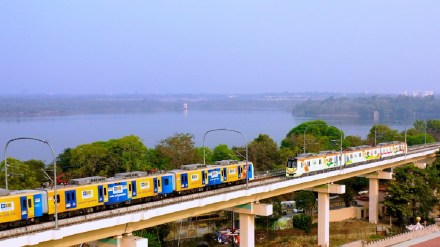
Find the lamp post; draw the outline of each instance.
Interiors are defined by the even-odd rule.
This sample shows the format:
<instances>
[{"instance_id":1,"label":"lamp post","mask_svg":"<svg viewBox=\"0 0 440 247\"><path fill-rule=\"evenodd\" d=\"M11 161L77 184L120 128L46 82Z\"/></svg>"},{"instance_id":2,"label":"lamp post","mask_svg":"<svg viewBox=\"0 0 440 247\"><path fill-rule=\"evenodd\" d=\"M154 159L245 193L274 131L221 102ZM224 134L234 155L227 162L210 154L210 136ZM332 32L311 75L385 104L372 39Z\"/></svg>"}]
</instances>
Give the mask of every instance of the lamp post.
<instances>
[{"instance_id":1,"label":"lamp post","mask_svg":"<svg viewBox=\"0 0 440 247\"><path fill-rule=\"evenodd\" d=\"M205 138L208 133L216 131L228 131L240 134L244 139L245 140L246 156L246 165L245 163L246 169L246 189L248 189L248 184L249 176L248 171L249 173L248 162L248 144L247 139L243 133L239 131L231 129L221 128L219 129L213 129L206 131L203 137L203 159L204 165L206 165L205 154Z\"/></svg>"},{"instance_id":2,"label":"lamp post","mask_svg":"<svg viewBox=\"0 0 440 247\"><path fill-rule=\"evenodd\" d=\"M53 147L48 143L50 142L41 139L30 137L21 137L17 138L11 139L6 143L4 150L4 154L5 172L5 186L7 190L8 188L8 184L7 163L7 149L9 144L14 141L21 140L32 140L41 142L48 145L50 147L53 158L54 174L54 180L53 178L54 184L54 192L55 212L55 230L59 229L58 224L58 208L57 195L56 164L56 159Z\"/></svg>"}]
</instances>

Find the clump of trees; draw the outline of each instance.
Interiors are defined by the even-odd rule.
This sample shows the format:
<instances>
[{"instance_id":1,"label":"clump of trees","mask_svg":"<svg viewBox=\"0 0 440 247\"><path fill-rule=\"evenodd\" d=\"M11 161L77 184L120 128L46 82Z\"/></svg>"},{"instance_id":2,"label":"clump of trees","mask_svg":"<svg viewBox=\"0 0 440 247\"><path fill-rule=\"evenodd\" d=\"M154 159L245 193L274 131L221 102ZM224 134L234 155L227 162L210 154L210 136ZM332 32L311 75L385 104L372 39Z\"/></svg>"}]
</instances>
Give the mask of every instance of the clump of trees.
<instances>
[{"instance_id":1,"label":"clump of trees","mask_svg":"<svg viewBox=\"0 0 440 247\"><path fill-rule=\"evenodd\" d=\"M384 202L387 208L389 214L397 219L397 224L404 225L415 224L415 217L420 217L424 220L429 220L430 216L430 213L434 206L438 204L440 199L437 193L440 187L440 159L438 159L432 164L423 169L416 167L412 164L408 164L394 169L394 178L389 184L387 188L387 195Z\"/></svg>"}]
</instances>

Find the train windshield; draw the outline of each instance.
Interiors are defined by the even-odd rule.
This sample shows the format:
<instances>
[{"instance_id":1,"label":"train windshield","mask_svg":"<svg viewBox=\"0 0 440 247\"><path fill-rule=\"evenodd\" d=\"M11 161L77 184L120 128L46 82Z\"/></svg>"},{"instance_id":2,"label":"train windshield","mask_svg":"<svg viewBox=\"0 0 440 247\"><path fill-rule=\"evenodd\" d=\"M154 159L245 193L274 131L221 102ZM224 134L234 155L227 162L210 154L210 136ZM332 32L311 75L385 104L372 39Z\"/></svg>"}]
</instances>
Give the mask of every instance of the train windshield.
<instances>
[{"instance_id":1,"label":"train windshield","mask_svg":"<svg viewBox=\"0 0 440 247\"><path fill-rule=\"evenodd\" d=\"M297 168L297 159L289 159L287 163L287 168Z\"/></svg>"}]
</instances>

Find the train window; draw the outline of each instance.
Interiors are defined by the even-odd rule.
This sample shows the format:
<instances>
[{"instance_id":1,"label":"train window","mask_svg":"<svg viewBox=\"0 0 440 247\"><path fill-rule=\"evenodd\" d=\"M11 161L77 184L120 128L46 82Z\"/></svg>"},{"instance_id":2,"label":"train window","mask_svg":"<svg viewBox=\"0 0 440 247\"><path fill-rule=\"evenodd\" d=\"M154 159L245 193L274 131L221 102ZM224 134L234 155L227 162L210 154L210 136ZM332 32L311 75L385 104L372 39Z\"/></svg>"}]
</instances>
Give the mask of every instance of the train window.
<instances>
[{"instance_id":1,"label":"train window","mask_svg":"<svg viewBox=\"0 0 440 247\"><path fill-rule=\"evenodd\" d=\"M72 195L72 200L75 200L75 192L73 192Z\"/></svg>"},{"instance_id":2,"label":"train window","mask_svg":"<svg viewBox=\"0 0 440 247\"><path fill-rule=\"evenodd\" d=\"M58 204L60 201L60 196L58 193L56 197L57 198L56 201ZM54 197L54 202L55 200L55 195Z\"/></svg>"},{"instance_id":3,"label":"train window","mask_svg":"<svg viewBox=\"0 0 440 247\"><path fill-rule=\"evenodd\" d=\"M28 208L32 208L32 200L30 199L28 199Z\"/></svg>"},{"instance_id":4,"label":"train window","mask_svg":"<svg viewBox=\"0 0 440 247\"><path fill-rule=\"evenodd\" d=\"M322 164L322 160L320 158L319 160L319 164Z\"/></svg>"},{"instance_id":5,"label":"train window","mask_svg":"<svg viewBox=\"0 0 440 247\"><path fill-rule=\"evenodd\" d=\"M158 187L162 187L161 186L160 180L156 180L158 181Z\"/></svg>"},{"instance_id":6,"label":"train window","mask_svg":"<svg viewBox=\"0 0 440 247\"><path fill-rule=\"evenodd\" d=\"M129 191L133 190L132 189L132 185L130 183L129 185Z\"/></svg>"},{"instance_id":7,"label":"train window","mask_svg":"<svg viewBox=\"0 0 440 247\"><path fill-rule=\"evenodd\" d=\"M67 193L67 201L70 201L70 193Z\"/></svg>"},{"instance_id":8,"label":"train window","mask_svg":"<svg viewBox=\"0 0 440 247\"><path fill-rule=\"evenodd\" d=\"M23 209L26 209L27 207L26 203L26 199L23 199L22 201Z\"/></svg>"},{"instance_id":9,"label":"train window","mask_svg":"<svg viewBox=\"0 0 440 247\"><path fill-rule=\"evenodd\" d=\"M102 188L99 188L98 191L99 196L101 197L103 196L102 193L103 195L102 191L103 193Z\"/></svg>"},{"instance_id":10,"label":"train window","mask_svg":"<svg viewBox=\"0 0 440 247\"><path fill-rule=\"evenodd\" d=\"M167 186L169 185L169 179L167 178L165 179L164 180L164 185Z\"/></svg>"},{"instance_id":11,"label":"train window","mask_svg":"<svg viewBox=\"0 0 440 247\"><path fill-rule=\"evenodd\" d=\"M108 195L107 194L107 188L104 188L104 196Z\"/></svg>"}]
</instances>

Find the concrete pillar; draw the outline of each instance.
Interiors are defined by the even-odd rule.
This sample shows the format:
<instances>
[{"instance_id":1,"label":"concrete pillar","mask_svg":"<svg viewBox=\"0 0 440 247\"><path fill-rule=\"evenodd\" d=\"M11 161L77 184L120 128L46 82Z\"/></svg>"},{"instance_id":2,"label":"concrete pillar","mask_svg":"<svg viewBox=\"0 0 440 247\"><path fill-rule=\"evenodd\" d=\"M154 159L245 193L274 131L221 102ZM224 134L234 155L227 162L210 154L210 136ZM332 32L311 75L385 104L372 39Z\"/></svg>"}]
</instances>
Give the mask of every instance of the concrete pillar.
<instances>
[{"instance_id":1,"label":"concrete pillar","mask_svg":"<svg viewBox=\"0 0 440 247\"><path fill-rule=\"evenodd\" d=\"M310 190L318 192L318 245L322 247L329 247L329 229L330 215L330 211L329 206L330 208L329 194L332 193L337 194L341 194L345 193L345 185L333 184L327 184L309 189Z\"/></svg>"},{"instance_id":2,"label":"concrete pillar","mask_svg":"<svg viewBox=\"0 0 440 247\"><path fill-rule=\"evenodd\" d=\"M369 181L369 222L375 224L379 223L378 222L378 208L379 188L379 180L375 178L370 178Z\"/></svg>"},{"instance_id":3,"label":"concrete pillar","mask_svg":"<svg viewBox=\"0 0 440 247\"><path fill-rule=\"evenodd\" d=\"M241 213L240 215L239 213L240 227L240 247L251 247L255 246L255 223L254 221L255 217L254 215Z\"/></svg>"},{"instance_id":4,"label":"concrete pillar","mask_svg":"<svg viewBox=\"0 0 440 247\"><path fill-rule=\"evenodd\" d=\"M330 217L329 206L329 194L327 193L323 193L319 192L318 195L318 245L322 247L328 247L329 245L329 221Z\"/></svg>"},{"instance_id":5,"label":"concrete pillar","mask_svg":"<svg viewBox=\"0 0 440 247\"><path fill-rule=\"evenodd\" d=\"M234 212L239 213L240 227L240 247L255 247L255 224L254 220L256 215L263 216L270 216L273 212L273 208L271 204L249 203L251 204L247 204L239 205L232 209Z\"/></svg>"},{"instance_id":6,"label":"concrete pillar","mask_svg":"<svg viewBox=\"0 0 440 247\"><path fill-rule=\"evenodd\" d=\"M368 174L364 176L369 179L369 222L375 224L379 223L378 222L378 216L379 196L379 179L385 179L389 180L392 179L392 173L382 171L378 171Z\"/></svg>"}]
</instances>

